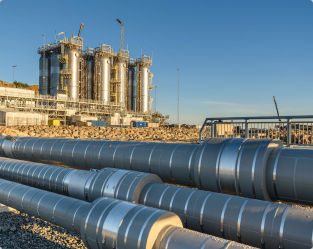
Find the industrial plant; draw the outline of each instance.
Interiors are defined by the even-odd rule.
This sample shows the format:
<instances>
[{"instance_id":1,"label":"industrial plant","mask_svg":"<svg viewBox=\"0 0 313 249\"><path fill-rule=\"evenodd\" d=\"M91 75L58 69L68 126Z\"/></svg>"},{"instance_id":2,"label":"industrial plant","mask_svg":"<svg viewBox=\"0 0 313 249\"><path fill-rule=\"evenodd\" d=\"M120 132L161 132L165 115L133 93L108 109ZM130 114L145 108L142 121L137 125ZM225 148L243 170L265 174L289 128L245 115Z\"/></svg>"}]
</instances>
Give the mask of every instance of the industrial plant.
<instances>
[{"instance_id":1,"label":"industrial plant","mask_svg":"<svg viewBox=\"0 0 313 249\"><path fill-rule=\"evenodd\" d=\"M41 117L29 122L19 120L19 123L31 125L47 125L48 120L58 120L63 124L69 124L77 119L81 121L104 120L111 126L118 125L129 126L132 121L143 121L155 125L163 122L169 118L155 111L152 107L153 98L148 94L154 88L153 81L153 75L149 68L152 64L152 58L143 54L137 59L130 58L129 51L124 49L124 26L121 21L117 19L121 26L121 42L120 49L116 53L110 45L102 44L95 48L86 47L85 51L81 32L84 25L82 22L77 36L66 37L64 33L64 37L50 44L45 44L45 34L43 38L43 46L37 50L40 55L39 64L39 95L30 90L23 90L11 91L7 88L3 88L0 94L1 105L25 113L42 113ZM3 114L0 119L4 125L17 125L18 121L6 120L12 114Z\"/></svg>"},{"instance_id":2,"label":"industrial plant","mask_svg":"<svg viewBox=\"0 0 313 249\"><path fill-rule=\"evenodd\" d=\"M128 111L148 113L152 106L152 99L149 95L149 91L154 88L152 81L153 76L148 67L152 65L152 60L149 56L141 55L141 58L133 59L129 57L129 51L124 50L123 31L124 25L117 19L121 24L121 46L118 52L114 52L111 46L103 44L96 48L87 48L83 52L83 38L80 36L83 25L82 23L78 36L65 37L60 40L56 40L55 43L45 45L37 50L41 56L39 62L39 90L40 94L45 95L57 96L59 94L66 94L68 98L74 100L85 99L98 101L106 105L115 104Z\"/></svg>"}]
</instances>

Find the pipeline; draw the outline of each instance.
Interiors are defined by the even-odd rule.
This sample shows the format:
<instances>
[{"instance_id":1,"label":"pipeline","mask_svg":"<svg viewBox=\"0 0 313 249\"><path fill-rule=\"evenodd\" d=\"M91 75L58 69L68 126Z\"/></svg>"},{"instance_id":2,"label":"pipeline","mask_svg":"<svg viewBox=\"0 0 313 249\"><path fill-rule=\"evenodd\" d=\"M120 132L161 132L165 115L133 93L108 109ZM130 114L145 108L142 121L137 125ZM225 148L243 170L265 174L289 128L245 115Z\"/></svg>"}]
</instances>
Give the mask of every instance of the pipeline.
<instances>
[{"instance_id":1,"label":"pipeline","mask_svg":"<svg viewBox=\"0 0 313 249\"><path fill-rule=\"evenodd\" d=\"M211 236L198 233L183 228L180 219L173 213L161 210L151 208L140 205L109 198L99 198L93 202L89 203L79 200L15 183L0 179L0 202L30 215L35 216L51 223L65 228L80 234L86 247L91 249L105 248L103 249L122 248L154 249L177 248L190 248L199 249L204 248L211 249L225 248L240 249L245 248L250 249L251 247L242 245L235 242L225 240Z\"/></svg>"},{"instance_id":2,"label":"pipeline","mask_svg":"<svg viewBox=\"0 0 313 249\"><path fill-rule=\"evenodd\" d=\"M95 201L100 197L109 197L145 205L151 207L170 211L178 215L186 228L249 245L265 249L269 248L308 249L312 248L313 242L312 238L313 230L313 210L275 203L192 189L163 184L159 177L151 174L133 171L108 168L97 171L88 171L71 169L25 161L4 158L0 158L0 177L9 180L17 182L91 202Z\"/></svg>"},{"instance_id":3,"label":"pipeline","mask_svg":"<svg viewBox=\"0 0 313 249\"><path fill-rule=\"evenodd\" d=\"M38 138L18 138L14 139L6 138L0 139L0 155L12 158L62 165L82 169L99 169L107 167L139 171L158 175L166 182L195 186L199 189L264 200L278 200L313 205L313 191L312 193L313 183L310 178L313 162L313 151L309 149L291 149L283 148L279 140L259 139L244 139L238 138L234 139L216 138L206 140L203 144L179 144L108 141Z\"/></svg>"},{"instance_id":4,"label":"pipeline","mask_svg":"<svg viewBox=\"0 0 313 249\"><path fill-rule=\"evenodd\" d=\"M139 171L158 175L166 182L195 186L199 189L265 200L270 200L266 187L266 166L269 155L276 148L282 148L280 141L265 139L244 139L236 138L232 139L218 138L209 139L202 144L180 144L110 141L38 138L28 137L8 140L4 138L0 142L0 155L12 158L67 166L82 169L98 169L107 167Z\"/></svg>"}]
</instances>

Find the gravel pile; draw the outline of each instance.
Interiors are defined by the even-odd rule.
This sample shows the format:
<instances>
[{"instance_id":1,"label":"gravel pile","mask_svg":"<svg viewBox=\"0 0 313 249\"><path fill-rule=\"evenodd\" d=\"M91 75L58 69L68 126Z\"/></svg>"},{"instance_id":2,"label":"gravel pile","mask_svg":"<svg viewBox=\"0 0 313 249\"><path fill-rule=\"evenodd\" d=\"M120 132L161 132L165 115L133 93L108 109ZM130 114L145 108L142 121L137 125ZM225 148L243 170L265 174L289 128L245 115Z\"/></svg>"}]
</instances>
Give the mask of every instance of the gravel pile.
<instances>
[{"instance_id":1,"label":"gravel pile","mask_svg":"<svg viewBox=\"0 0 313 249\"><path fill-rule=\"evenodd\" d=\"M86 248L81 240L79 235L75 233L41 220L34 217L32 217L11 208L10 211L0 213L0 249L28 249L32 248L37 249L49 248L54 249L60 249L77 248L82 249Z\"/></svg>"},{"instance_id":2,"label":"gravel pile","mask_svg":"<svg viewBox=\"0 0 313 249\"><path fill-rule=\"evenodd\" d=\"M80 127L71 125L69 126L22 126L0 127L0 133L13 136L23 136L61 138L95 139L108 140L134 141L157 142L168 142L191 143L197 143L199 138L199 129L187 127L181 128L169 128L165 127L157 128L138 128L128 127L124 128L116 127ZM205 135L204 131L203 135Z\"/></svg>"}]
</instances>

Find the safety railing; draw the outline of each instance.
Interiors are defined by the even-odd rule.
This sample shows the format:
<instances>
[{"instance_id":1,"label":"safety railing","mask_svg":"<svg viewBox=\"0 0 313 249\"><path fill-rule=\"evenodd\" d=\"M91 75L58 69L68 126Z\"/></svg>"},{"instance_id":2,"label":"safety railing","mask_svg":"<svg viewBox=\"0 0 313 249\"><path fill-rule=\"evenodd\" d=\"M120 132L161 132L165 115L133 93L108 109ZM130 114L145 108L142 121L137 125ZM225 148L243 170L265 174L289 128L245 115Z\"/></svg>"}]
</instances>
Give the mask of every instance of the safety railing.
<instances>
[{"instance_id":1,"label":"safety railing","mask_svg":"<svg viewBox=\"0 0 313 249\"><path fill-rule=\"evenodd\" d=\"M305 115L303 116L280 116L279 118L276 116L243 117L235 117L213 118L206 118L199 132L199 143L208 138L216 137L237 138L260 138L278 139L288 147L292 145L306 145L308 146L313 145L313 115Z\"/></svg>"}]
</instances>

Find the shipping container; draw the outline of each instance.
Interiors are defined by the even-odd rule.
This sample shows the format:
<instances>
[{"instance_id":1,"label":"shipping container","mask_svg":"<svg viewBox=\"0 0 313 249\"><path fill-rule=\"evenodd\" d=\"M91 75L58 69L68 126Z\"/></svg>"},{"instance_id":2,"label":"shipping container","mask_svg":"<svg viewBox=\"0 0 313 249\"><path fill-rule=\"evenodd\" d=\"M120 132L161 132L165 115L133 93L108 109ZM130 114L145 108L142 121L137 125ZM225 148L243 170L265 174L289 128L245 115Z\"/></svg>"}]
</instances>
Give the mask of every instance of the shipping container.
<instances>
[{"instance_id":1,"label":"shipping container","mask_svg":"<svg viewBox=\"0 0 313 249\"><path fill-rule=\"evenodd\" d=\"M147 126L147 122L133 122L133 125L131 126L138 128L148 127Z\"/></svg>"},{"instance_id":2,"label":"shipping container","mask_svg":"<svg viewBox=\"0 0 313 249\"><path fill-rule=\"evenodd\" d=\"M159 128L160 124L158 123L150 123L149 121L148 126L148 127L155 128Z\"/></svg>"},{"instance_id":3,"label":"shipping container","mask_svg":"<svg viewBox=\"0 0 313 249\"><path fill-rule=\"evenodd\" d=\"M98 121L92 120L91 123L93 127L98 126L103 127L107 127L107 122L105 121Z\"/></svg>"},{"instance_id":4,"label":"shipping container","mask_svg":"<svg viewBox=\"0 0 313 249\"><path fill-rule=\"evenodd\" d=\"M48 120L48 124L49 126L53 125L56 126L60 126L60 120Z\"/></svg>"}]
</instances>

